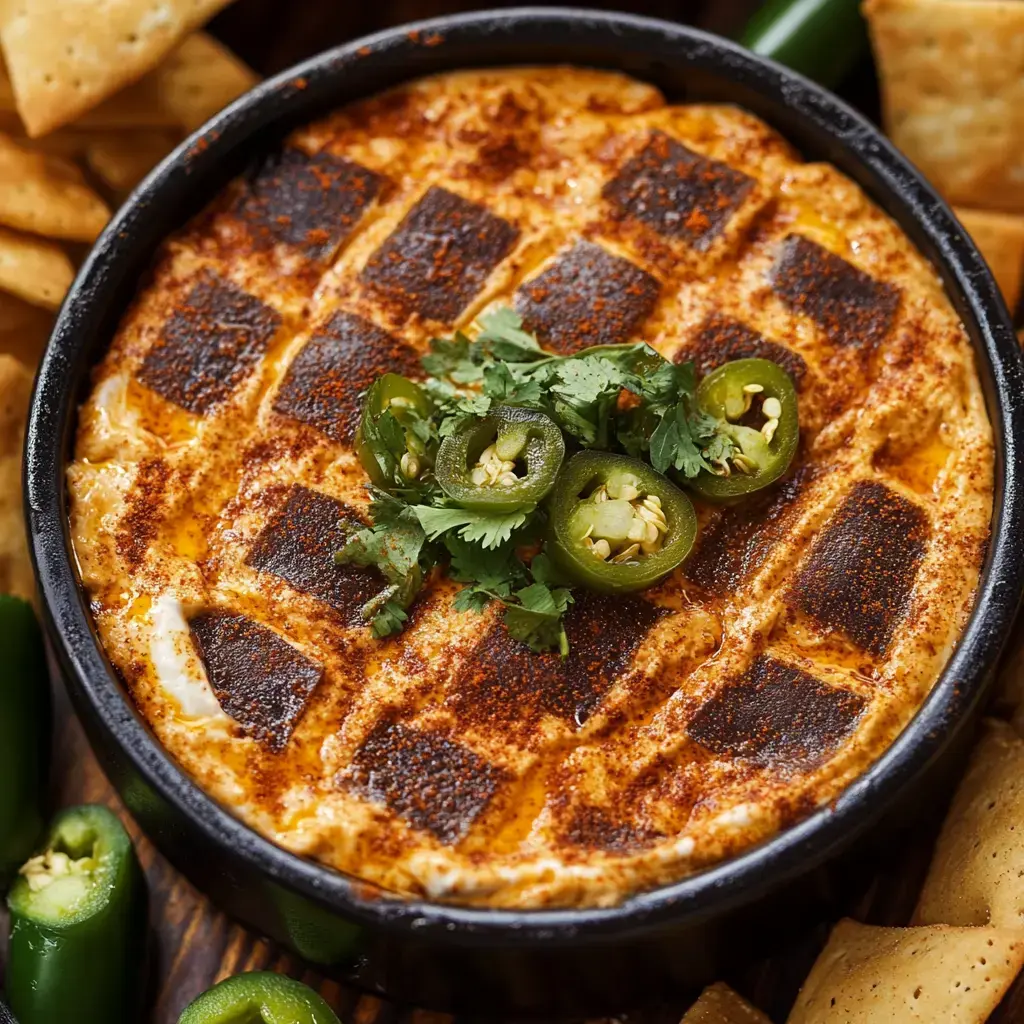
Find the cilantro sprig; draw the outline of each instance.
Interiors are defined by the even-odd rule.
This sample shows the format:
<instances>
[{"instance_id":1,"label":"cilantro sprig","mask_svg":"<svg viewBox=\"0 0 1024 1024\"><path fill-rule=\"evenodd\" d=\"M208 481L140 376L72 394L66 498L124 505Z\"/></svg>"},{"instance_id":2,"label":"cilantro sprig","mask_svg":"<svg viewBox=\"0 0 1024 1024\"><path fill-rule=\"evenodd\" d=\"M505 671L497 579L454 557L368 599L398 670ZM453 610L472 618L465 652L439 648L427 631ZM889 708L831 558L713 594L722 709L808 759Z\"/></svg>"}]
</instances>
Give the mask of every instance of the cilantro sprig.
<instances>
[{"instance_id":1,"label":"cilantro sprig","mask_svg":"<svg viewBox=\"0 0 1024 1024\"><path fill-rule=\"evenodd\" d=\"M435 338L422 362L428 377L420 384L432 404L429 417L401 408L401 418L387 410L364 426L361 436L373 440L372 463L385 470L371 487L371 526L352 532L336 558L337 563L376 567L387 584L362 610L377 636L388 636L404 629L410 604L431 574L440 569L463 586L455 600L455 610L482 612L496 602L504 607L504 622L510 634L536 650L569 651L562 618L574 598L539 544L546 525L544 509L533 503L503 512L461 507L448 498L435 480L428 459L410 479L401 459L408 443L423 455L443 440L473 426L498 406L515 406L542 412L578 447L618 452L647 461L661 474L673 469L688 478L735 454L736 448L717 420L702 413L694 401L695 377L692 363L673 364L644 343L603 346L565 357L546 352L512 309L504 308L480 316L475 337L457 331L451 338Z\"/></svg>"}]
</instances>

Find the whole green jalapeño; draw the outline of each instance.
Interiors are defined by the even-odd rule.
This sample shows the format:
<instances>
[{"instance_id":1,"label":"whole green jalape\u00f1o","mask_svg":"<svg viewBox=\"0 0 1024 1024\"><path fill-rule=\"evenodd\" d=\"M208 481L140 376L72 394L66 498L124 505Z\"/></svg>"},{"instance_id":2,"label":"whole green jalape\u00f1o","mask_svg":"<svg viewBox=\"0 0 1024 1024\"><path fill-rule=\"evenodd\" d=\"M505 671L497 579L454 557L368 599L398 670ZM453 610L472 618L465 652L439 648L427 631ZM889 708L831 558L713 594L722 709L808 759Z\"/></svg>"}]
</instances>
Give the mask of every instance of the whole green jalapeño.
<instances>
[{"instance_id":1,"label":"whole green jalape\u00f1o","mask_svg":"<svg viewBox=\"0 0 1024 1024\"><path fill-rule=\"evenodd\" d=\"M693 546L697 525L694 509L686 494L647 464L622 455L586 450L572 457L560 473L549 503L550 527L548 550L560 569L578 584L605 593L620 593L645 589L662 580L684 561Z\"/></svg>"},{"instance_id":2,"label":"whole green jalape\u00f1o","mask_svg":"<svg viewBox=\"0 0 1024 1024\"><path fill-rule=\"evenodd\" d=\"M713 472L703 470L687 483L699 496L712 501L731 501L747 496L773 483L787 470L796 451L799 437L798 407L795 388L789 375L775 363L765 359L749 358L727 362L704 377L696 391L696 403L705 413L723 421L723 431L739 449L733 457L715 463Z\"/></svg>"},{"instance_id":3,"label":"whole green jalape\u00f1o","mask_svg":"<svg viewBox=\"0 0 1024 1024\"><path fill-rule=\"evenodd\" d=\"M364 469L374 484L384 489L404 486L416 480L431 462L429 421L433 408L430 398L418 384L397 374L387 373L377 379L366 393L359 426L354 439L355 450Z\"/></svg>"},{"instance_id":4,"label":"whole green jalape\u00f1o","mask_svg":"<svg viewBox=\"0 0 1024 1024\"><path fill-rule=\"evenodd\" d=\"M435 472L437 482L446 495L464 508L492 512L507 512L541 501L552 489L565 455L565 444L560 428L541 412L517 407L499 406L482 420L443 440L437 454Z\"/></svg>"}]
</instances>

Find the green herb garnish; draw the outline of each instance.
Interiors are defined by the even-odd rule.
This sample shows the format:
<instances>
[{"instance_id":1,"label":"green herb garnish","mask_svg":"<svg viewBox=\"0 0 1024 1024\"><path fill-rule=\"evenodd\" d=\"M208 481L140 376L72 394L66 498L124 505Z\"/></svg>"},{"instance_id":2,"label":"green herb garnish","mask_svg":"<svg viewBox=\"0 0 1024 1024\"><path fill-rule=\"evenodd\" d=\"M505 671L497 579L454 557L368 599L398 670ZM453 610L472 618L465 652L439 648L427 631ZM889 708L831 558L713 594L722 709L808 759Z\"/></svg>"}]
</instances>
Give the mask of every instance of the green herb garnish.
<instances>
[{"instance_id":1,"label":"green herb garnish","mask_svg":"<svg viewBox=\"0 0 1024 1024\"><path fill-rule=\"evenodd\" d=\"M400 632L407 619L406 609L438 566L463 587L455 599L456 610L481 612L496 601L503 605L508 633L537 650L569 651L562 619L573 599L570 580L556 566L572 565L553 539L548 516L564 513L549 508L546 497L560 475L565 446L617 454L612 489L615 516L590 517L613 531L597 545L589 534L578 539L596 559L615 563L608 579L618 579L649 552L661 550L663 535L645 525L652 513L640 507L646 497L662 503L653 486L665 489L669 507L689 502L674 485L646 470L635 476L623 469L623 455L650 465L657 474L672 474L683 483L701 475L728 475L739 452L733 424L704 412L696 401L693 363L673 364L644 343L596 347L567 357L546 353L513 310L504 307L480 317L476 334L434 339L422 362L428 377L420 384L386 374L368 392L355 448L372 481L371 526L353 532L336 558L337 563L378 567L388 584L362 611L378 637ZM572 502L609 500L607 487L592 496L577 495ZM642 494L629 481L647 480ZM749 473L742 457L734 465ZM673 550L689 549L675 540Z\"/></svg>"}]
</instances>

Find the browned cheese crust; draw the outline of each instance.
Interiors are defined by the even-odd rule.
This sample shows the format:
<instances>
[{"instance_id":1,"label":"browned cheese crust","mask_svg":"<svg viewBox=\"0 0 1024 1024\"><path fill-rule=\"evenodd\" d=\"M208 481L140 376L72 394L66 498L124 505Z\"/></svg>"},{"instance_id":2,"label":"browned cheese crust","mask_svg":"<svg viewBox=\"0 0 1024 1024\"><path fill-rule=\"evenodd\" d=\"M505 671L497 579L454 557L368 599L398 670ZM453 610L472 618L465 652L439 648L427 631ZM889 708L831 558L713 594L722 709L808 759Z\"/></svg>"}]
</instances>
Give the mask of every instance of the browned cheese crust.
<instances>
[{"instance_id":1,"label":"browned cheese crust","mask_svg":"<svg viewBox=\"0 0 1024 1024\"><path fill-rule=\"evenodd\" d=\"M808 163L762 122L733 106L670 106L654 88L613 74L549 67L466 73L425 80L353 106L299 131L164 246L96 372L69 470L73 540L100 634L133 699L165 746L208 792L274 841L394 893L491 906L607 905L733 856L829 802L891 744L935 682L971 610L991 521L993 447L970 345L933 269L858 188L828 164ZM510 303L553 350L643 339L668 356L694 359L700 371L748 354L778 360L799 385L802 446L782 484L734 508L700 507L701 535L690 561L658 589L620 600L581 594L567 622L570 656L534 655L509 639L497 618L452 611L452 584L432 582L400 637L378 642L358 619L358 606L381 586L373 572L333 566L343 521L366 517L365 479L350 446L363 390L384 369L415 375L431 336L470 326L480 311Z\"/></svg>"}]
</instances>

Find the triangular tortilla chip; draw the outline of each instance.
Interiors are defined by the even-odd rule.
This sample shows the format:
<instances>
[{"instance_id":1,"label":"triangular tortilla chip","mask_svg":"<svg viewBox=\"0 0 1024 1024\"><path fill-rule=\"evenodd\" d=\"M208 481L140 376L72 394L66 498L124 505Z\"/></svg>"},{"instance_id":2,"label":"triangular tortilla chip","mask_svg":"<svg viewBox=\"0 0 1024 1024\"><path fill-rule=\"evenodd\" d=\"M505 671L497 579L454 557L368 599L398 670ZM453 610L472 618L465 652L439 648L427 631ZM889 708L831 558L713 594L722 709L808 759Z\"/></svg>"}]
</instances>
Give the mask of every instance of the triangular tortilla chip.
<instances>
[{"instance_id":1,"label":"triangular tortilla chip","mask_svg":"<svg viewBox=\"0 0 1024 1024\"><path fill-rule=\"evenodd\" d=\"M1024 280L1024 215L1009 214L956 207L955 213L984 256L1011 312L1015 310L1019 301Z\"/></svg>"},{"instance_id":2,"label":"triangular tortilla chip","mask_svg":"<svg viewBox=\"0 0 1024 1024\"><path fill-rule=\"evenodd\" d=\"M0 354L0 592L14 594L30 600L34 597L35 587L28 551L22 510L21 489L21 461L25 419L30 397L33 376L28 369L11 356Z\"/></svg>"},{"instance_id":3,"label":"triangular tortilla chip","mask_svg":"<svg viewBox=\"0 0 1024 1024\"><path fill-rule=\"evenodd\" d=\"M258 76L233 54L205 33L196 33L186 39L150 76L156 83L160 106L171 114L184 130L191 132L259 81Z\"/></svg>"},{"instance_id":4,"label":"triangular tortilla chip","mask_svg":"<svg viewBox=\"0 0 1024 1024\"><path fill-rule=\"evenodd\" d=\"M906 1024L981 1024L988 1019L1024 963L1024 929L931 927L889 928L864 925L844 919L835 928L800 991L786 1024L876 1024L891 1021Z\"/></svg>"},{"instance_id":5,"label":"triangular tortilla chip","mask_svg":"<svg viewBox=\"0 0 1024 1024\"><path fill-rule=\"evenodd\" d=\"M769 1018L752 1006L727 985L720 982L707 987L681 1020L680 1024L771 1024Z\"/></svg>"},{"instance_id":6,"label":"triangular tortilla chip","mask_svg":"<svg viewBox=\"0 0 1024 1024\"><path fill-rule=\"evenodd\" d=\"M0 42L20 115L30 136L37 137L74 119L120 89L137 80L158 65L179 40L205 22L224 5L228 0L162 0L158 5L149 0L21 0L0 6Z\"/></svg>"},{"instance_id":7,"label":"triangular tortilla chip","mask_svg":"<svg viewBox=\"0 0 1024 1024\"><path fill-rule=\"evenodd\" d=\"M0 292L0 353L11 355L31 369L37 366L52 329L54 318L51 312L34 306L6 293Z\"/></svg>"},{"instance_id":8,"label":"triangular tortilla chip","mask_svg":"<svg viewBox=\"0 0 1024 1024\"><path fill-rule=\"evenodd\" d=\"M974 752L967 772L959 785L941 832L915 915L915 924L986 925L1024 928L1024 741L1005 723L992 721Z\"/></svg>"},{"instance_id":9,"label":"triangular tortilla chip","mask_svg":"<svg viewBox=\"0 0 1024 1024\"><path fill-rule=\"evenodd\" d=\"M86 149L85 155L90 169L108 188L118 193L128 192L172 149L178 140L178 136L164 132L154 131L131 131L127 132L111 132L98 134Z\"/></svg>"},{"instance_id":10,"label":"triangular tortilla chip","mask_svg":"<svg viewBox=\"0 0 1024 1024\"><path fill-rule=\"evenodd\" d=\"M98 195L85 184L81 173L75 166L60 159L24 149L7 136L0 134L0 225L50 237L80 241L94 241L109 218L110 212Z\"/></svg>"},{"instance_id":11,"label":"triangular tortilla chip","mask_svg":"<svg viewBox=\"0 0 1024 1024\"><path fill-rule=\"evenodd\" d=\"M74 277L74 268L66 253L53 243L0 228L0 288L33 304L52 309L58 308Z\"/></svg>"},{"instance_id":12,"label":"triangular tortilla chip","mask_svg":"<svg viewBox=\"0 0 1024 1024\"><path fill-rule=\"evenodd\" d=\"M863 8L868 21L880 77L885 124L892 139L951 202L968 206L1024 212L1024 4L1017 0L867 0Z\"/></svg>"}]
</instances>

